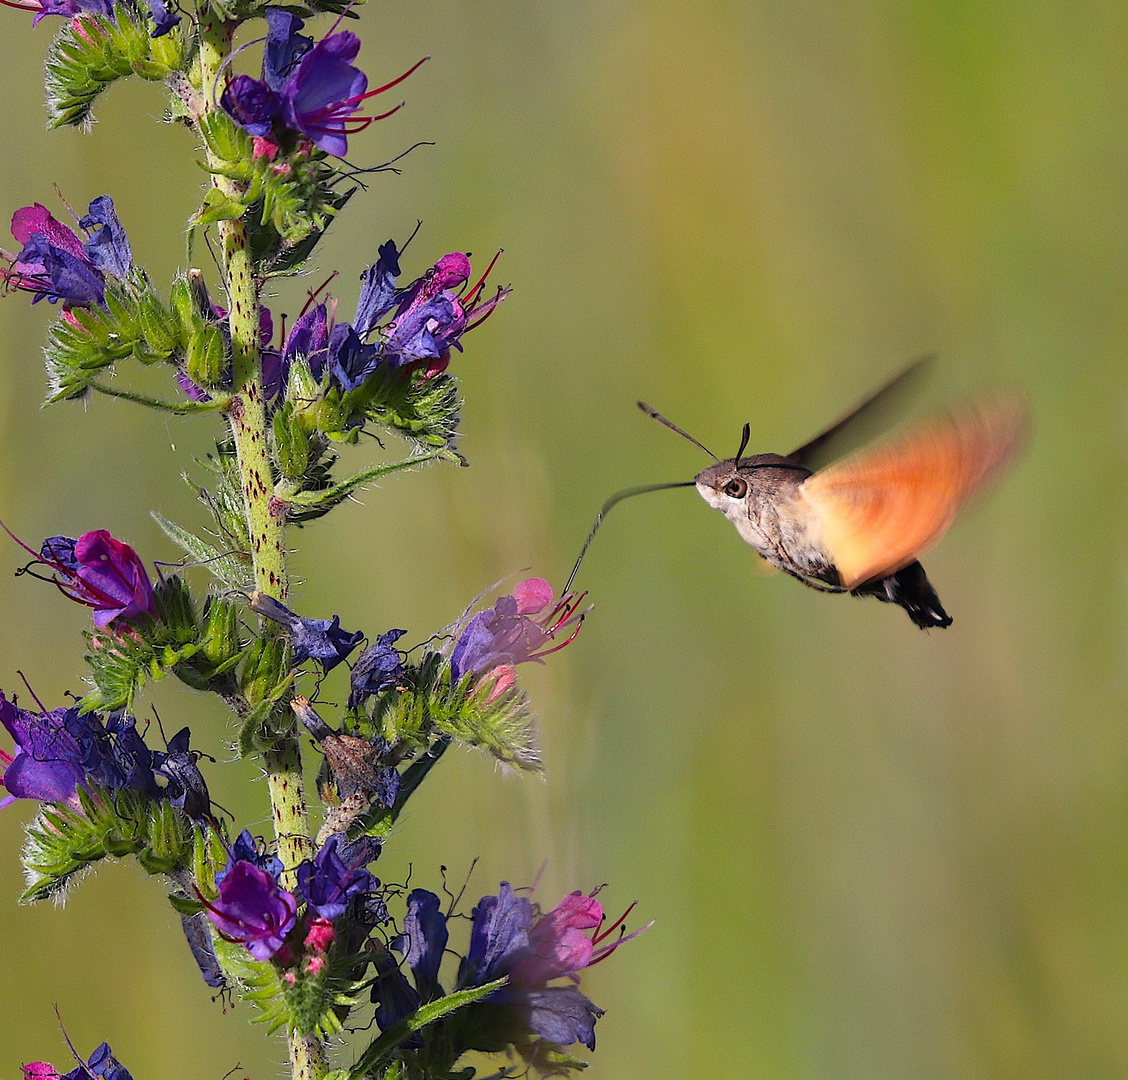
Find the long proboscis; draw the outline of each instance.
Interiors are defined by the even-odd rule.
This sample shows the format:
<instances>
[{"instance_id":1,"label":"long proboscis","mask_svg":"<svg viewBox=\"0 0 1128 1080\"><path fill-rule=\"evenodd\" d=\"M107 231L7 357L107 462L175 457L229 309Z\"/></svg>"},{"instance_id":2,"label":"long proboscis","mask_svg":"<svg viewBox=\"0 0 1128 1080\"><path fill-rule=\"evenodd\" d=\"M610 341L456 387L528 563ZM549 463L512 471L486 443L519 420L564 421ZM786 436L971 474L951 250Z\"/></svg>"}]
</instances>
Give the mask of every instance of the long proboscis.
<instances>
[{"instance_id":1,"label":"long proboscis","mask_svg":"<svg viewBox=\"0 0 1128 1080\"><path fill-rule=\"evenodd\" d=\"M639 495L662 490L695 486L696 481L662 483L635 487L622 490L611 496L599 510L592 528L585 541L565 586L564 593L569 591L592 541L608 512L616 505L626 499Z\"/></svg>"}]
</instances>

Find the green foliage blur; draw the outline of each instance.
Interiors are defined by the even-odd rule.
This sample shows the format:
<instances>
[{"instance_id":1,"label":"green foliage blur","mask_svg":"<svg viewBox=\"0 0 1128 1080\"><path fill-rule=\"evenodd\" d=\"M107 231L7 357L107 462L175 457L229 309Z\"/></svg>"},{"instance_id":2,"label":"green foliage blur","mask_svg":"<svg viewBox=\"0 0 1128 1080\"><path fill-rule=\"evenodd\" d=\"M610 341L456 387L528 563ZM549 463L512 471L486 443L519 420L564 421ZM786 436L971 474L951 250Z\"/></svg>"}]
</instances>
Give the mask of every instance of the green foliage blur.
<instances>
[{"instance_id":1,"label":"green foliage blur","mask_svg":"<svg viewBox=\"0 0 1128 1080\"><path fill-rule=\"evenodd\" d=\"M467 898L542 874L540 898L610 882L601 899L658 925L585 978L586 992L604 1009L592 1080L690 1077L825 1080L1095 1080L1128 1075L1128 382L1128 9L1122 3L906 0L697 3L388 0L362 10L360 64L376 85L430 52L434 59L401 87L408 107L352 141L352 161L373 167L428 139L354 200L331 230L318 271L267 302L292 316L329 271L346 312L378 243L424 224L403 261L407 281L447 250L470 249L479 267L504 246L496 277L517 291L452 363L467 397L460 448L473 464L392 476L333 519L297 532L295 608L376 633L397 625L421 642L500 576L529 567L561 584L601 501L620 486L691 478L705 459L634 409L642 397L726 456L750 419L753 451L789 451L914 357L940 356L922 411L989 383L1027 389L1036 418L1030 450L995 493L966 516L925 563L955 626L921 634L897 608L814 593L758 569L756 557L692 491L661 492L615 510L578 578L598 607L575 644L541 670L521 670L540 716L548 780L500 776L479 756L449 753L376 867L384 879L456 891L477 856ZM164 897L134 866L103 866L63 907L16 908L19 846L30 806L0 813L0 1078L14 1080L21 1060L70 1065L51 1005L84 1055L105 1038L138 1080L274 1076L285 1048L210 1000ZM50 312L12 294L0 306L0 517L24 539L107 527L150 560L178 557L147 513L203 522L178 474L215 434L212 419L167 419L109 399L42 410L41 348ZM160 289L184 259L184 227L206 180L187 132L160 123L161 89L135 80L98 101L94 132L45 132L39 70L55 23L3 12L0 209L41 201L57 212L52 182L76 208L107 192ZM19 689L18 668L49 705L77 690L85 614L33 580L0 575L0 686ZM169 680L152 695L168 732L190 722L195 745L225 760L233 733L219 708ZM266 790L248 762L205 768L215 798L255 831L269 832Z\"/></svg>"}]
</instances>

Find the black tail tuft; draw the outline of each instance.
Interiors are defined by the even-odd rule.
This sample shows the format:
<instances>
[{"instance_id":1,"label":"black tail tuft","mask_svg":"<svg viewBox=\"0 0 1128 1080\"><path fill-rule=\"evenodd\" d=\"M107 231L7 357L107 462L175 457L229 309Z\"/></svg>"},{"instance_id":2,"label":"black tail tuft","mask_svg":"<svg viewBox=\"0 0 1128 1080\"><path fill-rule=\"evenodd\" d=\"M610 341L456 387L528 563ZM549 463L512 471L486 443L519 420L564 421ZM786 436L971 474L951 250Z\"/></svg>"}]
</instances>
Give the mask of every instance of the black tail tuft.
<instances>
[{"instance_id":1,"label":"black tail tuft","mask_svg":"<svg viewBox=\"0 0 1128 1080\"><path fill-rule=\"evenodd\" d=\"M882 601L896 604L905 609L913 623L921 629L944 628L952 624L952 619L943 608L920 563L915 561L894 574L854 590L854 595L872 595Z\"/></svg>"}]
</instances>

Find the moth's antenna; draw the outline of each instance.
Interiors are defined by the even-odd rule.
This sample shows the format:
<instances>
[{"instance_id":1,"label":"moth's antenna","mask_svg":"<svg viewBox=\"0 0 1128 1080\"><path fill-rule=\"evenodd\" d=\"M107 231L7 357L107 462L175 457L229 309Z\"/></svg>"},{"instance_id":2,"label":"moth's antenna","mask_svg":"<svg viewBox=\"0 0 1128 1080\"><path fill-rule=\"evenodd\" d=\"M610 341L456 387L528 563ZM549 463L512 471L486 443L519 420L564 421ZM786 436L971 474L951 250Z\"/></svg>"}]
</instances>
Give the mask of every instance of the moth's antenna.
<instances>
[{"instance_id":1,"label":"moth's antenna","mask_svg":"<svg viewBox=\"0 0 1128 1080\"><path fill-rule=\"evenodd\" d=\"M741 441L737 452L734 459L736 466L739 466L740 459L750 439L750 424L746 422L743 428Z\"/></svg>"},{"instance_id":2,"label":"moth's antenna","mask_svg":"<svg viewBox=\"0 0 1128 1080\"><path fill-rule=\"evenodd\" d=\"M604 518L611 509L620 502L637 495L668 489L695 486L696 481L692 481L647 485L625 489L611 496L599 510L592 528L581 550L565 586L564 593L569 591L591 543ZM652 414L657 418L657 414Z\"/></svg>"},{"instance_id":3,"label":"moth's antenna","mask_svg":"<svg viewBox=\"0 0 1128 1080\"><path fill-rule=\"evenodd\" d=\"M676 433L701 449L719 463L719 458L699 441L680 428L675 425L644 402L638 401L638 406L644 413Z\"/></svg>"}]
</instances>

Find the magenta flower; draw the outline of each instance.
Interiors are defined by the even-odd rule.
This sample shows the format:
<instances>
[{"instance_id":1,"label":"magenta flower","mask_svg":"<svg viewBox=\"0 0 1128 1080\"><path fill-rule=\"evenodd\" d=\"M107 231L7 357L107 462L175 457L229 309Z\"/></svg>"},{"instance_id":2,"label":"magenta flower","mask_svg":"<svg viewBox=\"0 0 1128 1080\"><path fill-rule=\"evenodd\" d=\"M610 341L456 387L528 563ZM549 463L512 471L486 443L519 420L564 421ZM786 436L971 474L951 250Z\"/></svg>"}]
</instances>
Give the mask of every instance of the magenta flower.
<instances>
[{"instance_id":1,"label":"magenta flower","mask_svg":"<svg viewBox=\"0 0 1128 1080\"><path fill-rule=\"evenodd\" d=\"M10 265L4 276L9 285L34 293L33 304L46 297L51 302L63 301L64 307L104 304L105 275L121 280L132 270L132 254L128 239L108 196L101 196L91 201L88 214L78 223L87 233L85 240L57 219L40 203L21 208L14 213L11 225L12 234L23 246L17 255L9 255Z\"/></svg>"},{"instance_id":2,"label":"magenta flower","mask_svg":"<svg viewBox=\"0 0 1128 1080\"><path fill-rule=\"evenodd\" d=\"M204 904L208 917L225 940L242 943L256 960L267 961L282 948L286 936L296 923L297 902L293 894L283 889L270 873L251 862L242 859L229 862L228 868L216 878L219 892L217 900Z\"/></svg>"},{"instance_id":3,"label":"magenta flower","mask_svg":"<svg viewBox=\"0 0 1128 1080\"><path fill-rule=\"evenodd\" d=\"M95 627L104 628L116 619L134 621L141 615L156 616L152 587L143 563L129 544L115 540L106 529L82 534L77 540L62 536L51 537L44 541L34 561L51 569L51 579L65 596L92 609ZM27 551L32 550L16 539Z\"/></svg>"},{"instance_id":4,"label":"magenta flower","mask_svg":"<svg viewBox=\"0 0 1128 1080\"><path fill-rule=\"evenodd\" d=\"M574 640L589 609L580 610L586 594L566 593L554 602L553 588L544 578L530 578L518 584L512 595L500 597L492 608L474 615L456 626L461 628L450 655L452 678L455 682L470 674L477 676L479 681L491 675L494 679L489 700L493 700L514 684L516 664L528 662L543 662L544 657L563 648ZM561 641L554 640L570 628L570 633Z\"/></svg>"}]
</instances>

